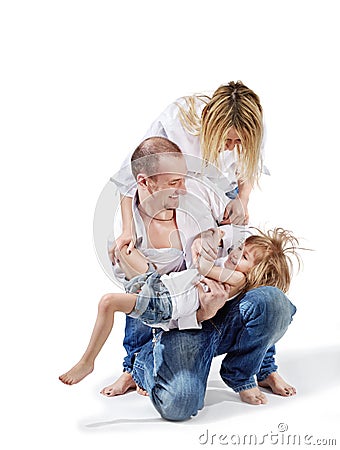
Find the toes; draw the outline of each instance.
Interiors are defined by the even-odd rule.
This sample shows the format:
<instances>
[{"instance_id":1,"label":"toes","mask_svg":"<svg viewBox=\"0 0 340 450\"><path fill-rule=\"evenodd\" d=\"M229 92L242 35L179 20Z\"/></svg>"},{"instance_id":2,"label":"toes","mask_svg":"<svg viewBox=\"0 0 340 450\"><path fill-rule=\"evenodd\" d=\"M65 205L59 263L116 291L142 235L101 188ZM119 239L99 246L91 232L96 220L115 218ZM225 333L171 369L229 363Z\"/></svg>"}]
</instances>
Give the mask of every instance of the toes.
<instances>
[{"instance_id":1,"label":"toes","mask_svg":"<svg viewBox=\"0 0 340 450\"><path fill-rule=\"evenodd\" d=\"M113 390L111 389L105 392L105 396L110 397L114 396L115 395Z\"/></svg>"},{"instance_id":2,"label":"toes","mask_svg":"<svg viewBox=\"0 0 340 450\"><path fill-rule=\"evenodd\" d=\"M143 396L148 396L148 395L147 391L146 391L138 386L137 386L136 390L138 394L142 395Z\"/></svg>"},{"instance_id":3,"label":"toes","mask_svg":"<svg viewBox=\"0 0 340 450\"><path fill-rule=\"evenodd\" d=\"M104 388L99 392L103 395L107 396L111 396L112 394L112 388Z\"/></svg>"},{"instance_id":4,"label":"toes","mask_svg":"<svg viewBox=\"0 0 340 450\"><path fill-rule=\"evenodd\" d=\"M71 383L71 381L67 375L68 374L63 374L65 375L61 375L59 378L59 380L65 384L70 385Z\"/></svg>"},{"instance_id":5,"label":"toes","mask_svg":"<svg viewBox=\"0 0 340 450\"><path fill-rule=\"evenodd\" d=\"M256 397L249 398L249 403L255 405L265 404L269 402L265 396L260 396L260 395L258 396L254 396Z\"/></svg>"},{"instance_id":6,"label":"toes","mask_svg":"<svg viewBox=\"0 0 340 450\"><path fill-rule=\"evenodd\" d=\"M266 396L262 395L261 398L261 403L263 404L267 404L268 402L268 400Z\"/></svg>"},{"instance_id":7,"label":"toes","mask_svg":"<svg viewBox=\"0 0 340 450\"><path fill-rule=\"evenodd\" d=\"M268 400L266 396L262 393L258 394L257 393L254 397L254 401L255 403L253 404L267 404L268 402Z\"/></svg>"},{"instance_id":8,"label":"toes","mask_svg":"<svg viewBox=\"0 0 340 450\"><path fill-rule=\"evenodd\" d=\"M279 394L283 396L292 396L296 394L296 390L295 388L291 386L287 386L279 390Z\"/></svg>"},{"instance_id":9,"label":"toes","mask_svg":"<svg viewBox=\"0 0 340 450\"><path fill-rule=\"evenodd\" d=\"M292 396L296 394L296 389L293 387L288 387L290 388L286 388L286 392L288 393L288 396Z\"/></svg>"}]
</instances>

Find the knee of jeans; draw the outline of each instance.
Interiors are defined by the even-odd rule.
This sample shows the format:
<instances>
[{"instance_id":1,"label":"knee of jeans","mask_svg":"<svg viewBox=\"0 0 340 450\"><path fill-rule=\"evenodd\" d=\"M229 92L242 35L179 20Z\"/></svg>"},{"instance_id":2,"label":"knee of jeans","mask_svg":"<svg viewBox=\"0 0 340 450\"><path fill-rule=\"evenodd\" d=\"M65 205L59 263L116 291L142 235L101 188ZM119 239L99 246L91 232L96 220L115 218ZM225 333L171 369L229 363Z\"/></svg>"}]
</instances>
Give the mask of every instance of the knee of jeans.
<instances>
[{"instance_id":1,"label":"knee of jeans","mask_svg":"<svg viewBox=\"0 0 340 450\"><path fill-rule=\"evenodd\" d=\"M160 414L165 420L174 421L184 421L189 419L193 416L197 414L198 410L203 407L202 392L203 387L199 385L198 379L189 381L188 379L182 381L178 379L169 385L163 387L157 383L151 395L153 403Z\"/></svg>"},{"instance_id":2,"label":"knee of jeans","mask_svg":"<svg viewBox=\"0 0 340 450\"><path fill-rule=\"evenodd\" d=\"M280 327L284 328L289 325L296 311L295 307L281 290L275 287L269 286L264 286L248 291L241 301L240 306L240 310L243 316L247 320L254 319L260 316L264 322L268 321L269 325L274 323L275 319Z\"/></svg>"}]
</instances>

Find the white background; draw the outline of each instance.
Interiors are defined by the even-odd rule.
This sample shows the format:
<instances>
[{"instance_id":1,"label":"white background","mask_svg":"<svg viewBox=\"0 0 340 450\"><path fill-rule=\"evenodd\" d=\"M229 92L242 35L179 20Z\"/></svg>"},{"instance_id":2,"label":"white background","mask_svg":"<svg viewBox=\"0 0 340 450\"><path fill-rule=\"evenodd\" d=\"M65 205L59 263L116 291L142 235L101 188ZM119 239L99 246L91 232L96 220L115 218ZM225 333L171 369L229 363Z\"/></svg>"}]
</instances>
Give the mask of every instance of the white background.
<instances>
[{"instance_id":1,"label":"white background","mask_svg":"<svg viewBox=\"0 0 340 450\"><path fill-rule=\"evenodd\" d=\"M0 132L1 146L1 333L2 439L8 439L5 449L116 448L131 448L146 445L163 448L221 447L198 441L203 433L219 434L276 433L279 422L289 425L288 433L340 439L334 425L339 423L339 355L338 232L339 70L337 1L195 0L151 1L5 1L0 4L1 69ZM281 373L297 386L298 396L286 400L269 394L270 404L259 408L244 404L218 380L218 360L214 361L204 410L190 422L179 424L162 422L147 399L132 393L125 397L109 399L99 395L99 389L120 375L124 316L117 317L115 329L98 360L95 372L77 386L65 387L57 377L72 366L84 351L96 314L97 303L102 294L116 289L100 267L94 251L92 235L93 212L101 190L129 150L136 147L151 121L176 97L214 88L238 78L260 95L266 118L267 129L266 162L273 175L261 179L262 190L253 194L250 207L253 224L277 225L292 229L313 252L304 253L304 270L295 278L289 296L299 309L293 324L277 347Z\"/></svg>"}]
</instances>

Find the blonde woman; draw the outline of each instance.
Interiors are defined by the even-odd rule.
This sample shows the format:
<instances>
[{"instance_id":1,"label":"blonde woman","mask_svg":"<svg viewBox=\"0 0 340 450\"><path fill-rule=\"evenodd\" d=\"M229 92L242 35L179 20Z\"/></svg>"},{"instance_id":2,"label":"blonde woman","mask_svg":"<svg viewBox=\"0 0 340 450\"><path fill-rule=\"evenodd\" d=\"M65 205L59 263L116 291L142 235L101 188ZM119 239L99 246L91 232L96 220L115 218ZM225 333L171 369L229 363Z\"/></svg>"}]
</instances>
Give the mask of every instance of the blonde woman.
<instances>
[{"instance_id":1,"label":"blonde woman","mask_svg":"<svg viewBox=\"0 0 340 450\"><path fill-rule=\"evenodd\" d=\"M195 95L188 97L182 97L167 107L163 113L152 124L145 137L158 136L163 136L176 143L182 151L186 157L189 175L202 176L217 188L221 196L225 201L225 214L220 223L225 224L245 225L249 222L248 207L249 196L263 169L262 163L263 123L263 115L259 97L239 80L220 86L211 97L206 95ZM121 248L128 244L128 252L133 246L132 217L131 199L134 191L134 181L128 160L111 180L118 186L122 196L121 206L122 210L122 233L116 241L115 247ZM114 248L111 253L113 258Z\"/></svg>"}]
</instances>

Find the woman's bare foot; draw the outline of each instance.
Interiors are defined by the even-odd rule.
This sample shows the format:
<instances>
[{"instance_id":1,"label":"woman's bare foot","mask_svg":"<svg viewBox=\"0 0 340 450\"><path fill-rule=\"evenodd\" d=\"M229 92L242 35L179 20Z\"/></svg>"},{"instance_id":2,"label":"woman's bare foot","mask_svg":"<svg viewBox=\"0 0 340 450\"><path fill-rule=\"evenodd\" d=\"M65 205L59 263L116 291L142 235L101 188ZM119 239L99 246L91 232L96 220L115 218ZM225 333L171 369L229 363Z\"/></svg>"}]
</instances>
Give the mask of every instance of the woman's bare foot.
<instances>
[{"instance_id":1,"label":"woman's bare foot","mask_svg":"<svg viewBox=\"0 0 340 450\"><path fill-rule=\"evenodd\" d=\"M266 378L262 381L257 384L262 387L271 389L274 394L278 394L279 395L289 397L287 396L292 396L296 394L296 389L292 386L287 383L277 372L273 372Z\"/></svg>"},{"instance_id":2,"label":"woman's bare foot","mask_svg":"<svg viewBox=\"0 0 340 450\"><path fill-rule=\"evenodd\" d=\"M60 382L61 380L64 384L71 385L78 383L93 371L94 367L93 363L88 363L81 361L79 361L71 370L60 376L59 375Z\"/></svg>"},{"instance_id":3,"label":"woman's bare foot","mask_svg":"<svg viewBox=\"0 0 340 450\"><path fill-rule=\"evenodd\" d=\"M119 395L123 395L129 391L130 390L136 390L136 384L133 379L130 373L128 372L123 372L121 376L112 384L108 386L103 388L100 392L101 394L106 396L111 397Z\"/></svg>"},{"instance_id":4,"label":"woman's bare foot","mask_svg":"<svg viewBox=\"0 0 340 450\"><path fill-rule=\"evenodd\" d=\"M244 390L239 392L240 397L242 401L250 404L257 405L269 403L265 395L260 391L258 387L255 387L250 389Z\"/></svg>"}]
</instances>

